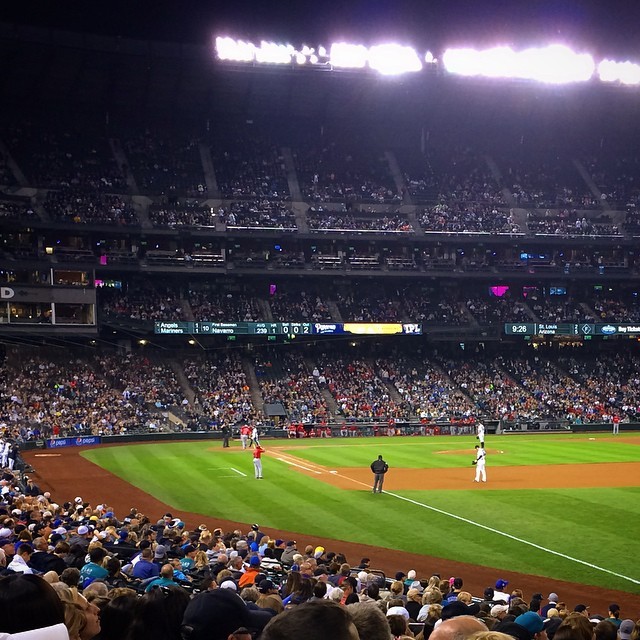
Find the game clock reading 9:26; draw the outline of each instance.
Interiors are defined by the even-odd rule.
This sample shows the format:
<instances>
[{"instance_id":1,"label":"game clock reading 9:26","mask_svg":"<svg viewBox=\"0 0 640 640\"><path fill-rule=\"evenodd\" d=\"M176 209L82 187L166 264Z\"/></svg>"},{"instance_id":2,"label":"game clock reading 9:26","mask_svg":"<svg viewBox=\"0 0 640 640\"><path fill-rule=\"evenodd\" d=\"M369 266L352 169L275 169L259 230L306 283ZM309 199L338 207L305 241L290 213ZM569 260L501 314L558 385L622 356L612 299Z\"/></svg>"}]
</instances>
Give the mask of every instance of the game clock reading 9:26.
<instances>
[{"instance_id":1,"label":"game clock reading 9:26","mask_svg":"<svg viewBox=\"0 0 640 640\"><path fill-rule=\"evenodd\" d=\"M505 324L505 333L509 335L531 335L535 334L535 324L530 323L526 323L518 324L510 323L512 324Z\"/></svg>"}]
</instances>

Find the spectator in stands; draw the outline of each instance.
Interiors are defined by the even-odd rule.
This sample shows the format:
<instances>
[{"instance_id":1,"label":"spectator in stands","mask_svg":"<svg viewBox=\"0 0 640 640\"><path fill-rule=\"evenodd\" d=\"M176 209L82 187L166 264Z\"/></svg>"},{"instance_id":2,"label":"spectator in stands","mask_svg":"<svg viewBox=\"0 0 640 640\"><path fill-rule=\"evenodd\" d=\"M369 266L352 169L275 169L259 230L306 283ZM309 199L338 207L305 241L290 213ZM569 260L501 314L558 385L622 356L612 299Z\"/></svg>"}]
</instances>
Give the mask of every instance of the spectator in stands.
<instances>
[{"instance_id":1,"label":"spectator in stands","mask_svg":"<svg viewBox=\"0 0 640 640\"><path fill-rule=\"evenodd\" d=\"M182 633L191 640L227 640L228 636L236 629L240 627L246 627L255 633L261 631L272 617L269 612L250 610L236 593L228 589L215 589L198 594L191 599L184 613L182 624ZM280 619L278 615L274 620Z\"/></svg>"},{"instance_id":2,"label":"spectator in stands","mask_svg":"<svg viewBox=\"0 0 640 640\"><path fill-rule=\"evenodd\" d=\"M319 600L286 610L280 615L272 619L262 632L261 640L289 640L296 637L304 637L308 640L324 640L329 637L335 640L359 640L358 631L353 622L348 609L328 600Z\"/></svg>"},{"instance_id":3,"label":"spectator in stands","mask_svg":"<svg viewBox=\"0 0 640 640\"><path fill-rule=\"evenodd\" d=\"M14 634L37 629L46 630L47 636L54 640L66 640L66 634L64 630L64 607L60 599L52 587L39 576L22 574L4 576L0 581L0 632Z\"/></svg>"},{"instance_id":4,"label":"spectator in stands","mask_svg":"<svg viewBox=\"0 0 640 640\"><path fill-rule=\"evenodd\" d=\"M465 640L477 632L487 631L486 625L476 617L468 615L460 615L447 620L443 620L441 624L436 627L430 636L430 640Z\"/></svg>"}]
</instances>

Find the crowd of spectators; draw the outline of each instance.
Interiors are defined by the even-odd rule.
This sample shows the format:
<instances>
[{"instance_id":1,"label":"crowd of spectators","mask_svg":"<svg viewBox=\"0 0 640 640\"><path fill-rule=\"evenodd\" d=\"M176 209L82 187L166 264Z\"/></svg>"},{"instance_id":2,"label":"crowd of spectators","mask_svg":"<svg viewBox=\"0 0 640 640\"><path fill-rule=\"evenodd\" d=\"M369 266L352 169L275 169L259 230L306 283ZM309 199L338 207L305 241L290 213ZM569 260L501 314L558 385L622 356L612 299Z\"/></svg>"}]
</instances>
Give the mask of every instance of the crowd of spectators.
<instances>
[{"instance_id":1,"label":"crowd of spectators","mask_svg":"<svg viewBox=\"0 0 640 640\"><path fill-rule=\"evenodd\" d=\"M314 287L290 290L284 287L279 287L268 299L270 309L274 320L284 322L292 321L313 322L320 322L333 321L329 307L318 289Z\"/></svg>"},{"instance_id":2,"label":"crowd of spectators","mask_svg":"<svg viewBox=\"0 0 640 640\"><path fill-rule=\"evenodd\" d=\"M584 215L580 216L577 211L562 209L554 212L547 210L543 216L533 212L527 213L527 228L535 234L560 235L564 236L579 235L619 235L619 228L613 222L610 216L604 214L596 218L588 218Z\"/></svg>"},{"instance_id":3,"label":"crowd of spectators","mask_svg":"<svg viewBox=\"0 0 640 640\"><path fill-rule=\"evenodd\" d=\"M206 197L207 189L200 152L200 142L196 137L171 135L165 131L161 134L156 131L146 130L123 137L123 148L140 192L152 195L162 195L171 199L183 196L201 198Z\"/></svg>"},{"instance_id":4,"label":"crowd of spectators","mask_svg":"<svg viewBox=\"0 0 640 640\"><path fill-rule=\"evenodd\" d=\"M618 322L640 322L640 303L637 292L629 291L623 291L619 292L603 292L599 295L595 296L593 300L587 303L591 305L595 313L597 320L605 322L611 321Z\"/></svg>"},{"instance_id":5,"label":"crowd of spectators","mask_svg":"<svg viewBox=\"0 0 640 640\"><path fill-rule=\"evenodd\" d=\"M315 208L309 208L307 219L310 229L316 231L375 231L385 233L392 232L413 233L414 230L409 220L404 216L397 214L380 215L374 212L365 213L352 211L344 212L325 211L321 207Z\"/></svg>"},{"instance_id":6,"label":"crowd of spectators","mask_svg":"<svg viewBox=\"0 0 640 640\"><path fill-rule=\"evenodd\" d=\"M76 130L62 126L53 131L50 126L41 126L24 121L8 129L6 136L7 146L25 172L30 185L45 188L69 188L94 194L103 193L127 193L126 168L118 166L105 136L98 131Z\"/></svg>"},{"instance_id":7,"label":"crowd of spectators","mask_svg":"<svg viewBox=\"0 0 640 640\"><path fill-rule=\"evenodd\" d=\"M482 325L491 324L499 324L507 322L526 322L532 319L527 310L527 306L523 301L515 300L508 293L503 297L491 296L475 296L467 299L465 303L467 309L478 323Z\"/></svg>"},{"instance_id":8,"label":"crowd of spectators","mask_svg":"<svg viewBox=\"0 0 640 640\"><path fill-rule=\"evenodd\" d=\"M467 418L473 415L473 402L459 390L435 363L421 358L402 355L397 354L393 360L389 358L376 360L376 365L382 379L392 383L410 410L410 415L414 418L431 421Z\"/></svg>"},{"instance_id":9,"label":"crowd of spectators","mask_svg":"<svg viewBox=\"0 0 640 640\"><path fill-rule=\"evenodd\" d=\"M181 205L154 205L149 208L149 218L154 226L162 228L201 227L215 227L218 214L209 207L205 206L197 201L186 201Z\"/></svg>"},{"instance_id":10,"label":"crowd of spectators","mask_svg":"<svg viewBox=\"0 0 640 640\"><path fill-rule=\"evenodd\" d=\"M569 157L564 157L554 149L542 152L532 151L520 158L511 157L506 160L506 165L503 169L504 179L519 207L543 209L569 209L582 210L600 208L600 203L580 175Z\"/></svg>"},{"instance_id":11,"label":"crowd of spectators","mask_svg":"<svg viewBox=\"0 0 640 640\"><path fill-rule=\"evenodd\" d=\"M0 199L0 217L5 218L28 218L37 219L38 217L36 212L29 199L17 198L10 199Z\"/></svg>"},{"instance_id":12,"label":"crowd of spectators","mask_svg":"<svg viewBox=\"0 0 640 640\"><path fill-rule=\"evenodd\" d=\"M264 414L264 404L282 403L285 421L312 423L321 420L334 423L344 419L383 421L394 419L413 420L456 420L477 416L493 420L579 420L583 422L610 422L616 413L622 420L637 418L640 407L633 393L640 378L640 361L634 353L616 354L608 360L604 355L561 352L502 352L492 355L477 349L470 353L448 349L419 358L399 349L378 349L375 355L354 344L349 354L320 345L304 354L290 350L255 355L253 364L234 352L213 353L205 358L190 357L172 365L152 352L133 352L122 356L103 351L90 358L82 355L64 358L23 355L2 365L0 424L18 439L29 440L58 435L111 435L168 428L163 412L173 411L179 419L177 429L195 419L201 427L218 429L223 424L234 426L243 421L270 421L271 416ZM259 385L250 379L255 372Z\"/></svg>"},{"instance_id":13,"label":"crowd of spectators","mask_svg":"<svg viewBox=\"0 0 640 640\"><path fill-rule=\"evenodd\" d=\"M601 354L587 357L578 353L562 353L558 358L558 367L576 380L594 396L603 398L606 409L606 420L612 419L614 415L636 419L640 414L640 404L635 390L640 382L640 361L636 355L627 352ZM575 412L573 419L583 421L583 416Z\"/></svg>"},{"instance_id":14,"label":"crowd of spectators","mask_svg":"<svg viewBox=\"0 0 640 640\"><path fill-rule=\"evenodd\" d=\"M206 358L187 357L182 364L188 383L195 393L194 410L204 416L213 428L219 428L224 424L235 424L242 421L255 421L259 415L253 405L248 380L242 365L242 358L235 352L210 353Z\"/></svg>"},{"instance_id":15,"label":"crowd of spectators","mask_svg":"<svg viewBox=\"0 0 640 640\"><path fill-rule=\"evenodd\" d=\"M132 432L160 430L164 423L163 417L157 412L168 405L181 403L182 397L175 376L166 365L156 364L152 365L144 358L130 354L125 356L101 355L93 361L80 357L62 357L59 353L54 357L34 356L20 362L18 367L3 363L0 408L0 423L7 434L20 440L85 435L117 435Z\"/></svg>"},{"instance_id":16,"label":"crowd of spectators","mask_svg":"<svg viewBox=\"0 0 640 640\"><path fill-rule=\"evenodd\" d=\"M498 418L511 420L521 418L529 419L537 417L537 405L533 397L491 359L480 353L475 353L472 361L460 355L444 357L437 357L435 361L438 365L464 394L471 398L474 404L474 411L481 415L490 415Z\"/></svg>"},{"instance_id":17,"label":"crowd of spectators","mask_svg":"<svg viewBox=\"0 0 640 640\"><path fill-rule=\"evenodd\" d=\"M271 228L296 230L295 214L292 210L291 205L281 200L271 200L267 198L262 198L258 200L233 202L219 212L220 220L229 228Z\"/></svg>"},{"instance_id":18,"label":"crowd of spectators","mask_svg":"<svg viewBox=\"0 0 640 640\"><path fill-rule=\"evenodd\" d=\"M530 358L501 356L497 359L500 365L536 402L536 417L550 417L561 416L571 419L580 415L582 422L595 422L608 421L609 415L606 405L606 400L597 388L592 392L547 359L537 355Z\"/></svg>"},{"instance_id":19,"label":"crowd of spectators","mask_svg":"<svg viewBox=\"0 0 640 640\"><path fill-rule=\"evenodd\" d=\"M194 317L195 321L230 322L253 322L261 319L261 313L258 299L250 294L233 290L216 290L209 288L193 289L188 291L188 302Z\"/></svg>"},{"instance_id":20,"label":"crowd of spectators","mask_svg":"<svg viewBox=\"0 0 640 640\"><path fill-rule=\"evenodd\" d=\"M355 288L348 291L336 291L336 303L344 322L397 322L403 319L400 299L398 293L390 294L381 288L376 289L370 288Z\"/></svg>"},{"instance_id":21,"label":"crowd of spectators","mask_svg":"<svg viewBox=\"0 0 640 640\"><path fill-rule=\"evenodd\" d=\"M584 304L579 303L570 296L545 296L536 292L530 294L527 298L527 304L531 309L539 321L556 323L561 322L570 322L595 321L595 319Z\"/></svg>"},{"instance_id":22,"label":"crowd of spectators","mask_svg":"<svg viewBox=\"0 0 640 640\"><path fill-rule=\"evenodd\" d=\"M136 282L131 282L126 292L120 289L102 288L98 292L101 311L105 318L138 321L185 320L185 315L179 291L172 287L159 287L146 280Z\"/></svg>"},{"instance_id":23,"label":"crowd of spectators","mask_svg":"<svg viewBox=\"0 0 640 640\"><path fill-rule=\"evenodd\" d=\"M406 409L401 402L394 400L391 396L391 390L387 383L378 374L373 364L365 358L354 356L329 355L322 352L317 359L317 365L320 376L324 379L327 388L335 400L337 409L338 415L344 418L365 419L376 419L380 418L393 419L406 416Z\"/></svg>"},{"instance_id":24,"label":"crowd of spectators","mask_svg":"<svg viewBox=\"0 0 640 640\"><path fill-rule=\"evenodd\" d=\"M46 214L55 222L67 222L77 224L94 224L128 226L139 224L138 217L132 205L126 201L122 196L71 187L58 190L49 190L43 203L43 208Z\"/></svg>"},{"instance_id":25,"label":"crowd of spectators","mask_svg":"<svg viewBox=\"0 0 640 640\"><path fill-rule=\"evenodd\" d=\"M475 203L468 204L464 202L445 201L423 210L418 216L421 227L427 232L470 233L520 233L520 227L514 220L512 214L506 210Z\"/></svg>"},{"instance_id":26,"label":"crowd of spectators","mask_svg":"<svg viewBox=\"0 0 640 640\"><path fill-rule=\"evenodd\" d=\"M210 148L220 194L225 198L237 198L285 200L289 198L289 191L285 163L281 150L266 137L252 131L237 131L231 140L217 142Z\"/></svg>"},{"instance_id":27,"label":"crowd of spectators","mask_svg":"<svg viewBox=\"0 0 640 640\"><path fill-rule=\"evenodd\" d=\"M315 139L304 147L299 148L295 156L296 168L304 201L316 204L331 202L401 203L402 199L397 190L390 172L387 160L379 150L352 149L334 141Z\"/></svg>"},{"instance_id":28,"label":"crowd of spectators","mask_svg":"<svg viewBox=\"0 0 640 640\"><path fill-rule=\"evenodd\" d=\"M260 354L256 357L255 368L260 390L265 404L281 404L286 412L286 419L292 422L300 422L304 424L316 424L327 421L329 414L326 403L321 391L320 373L316 369L311 371L300 354L293 352L286 352L275 354Z\"/></svg>"}]
</instances>

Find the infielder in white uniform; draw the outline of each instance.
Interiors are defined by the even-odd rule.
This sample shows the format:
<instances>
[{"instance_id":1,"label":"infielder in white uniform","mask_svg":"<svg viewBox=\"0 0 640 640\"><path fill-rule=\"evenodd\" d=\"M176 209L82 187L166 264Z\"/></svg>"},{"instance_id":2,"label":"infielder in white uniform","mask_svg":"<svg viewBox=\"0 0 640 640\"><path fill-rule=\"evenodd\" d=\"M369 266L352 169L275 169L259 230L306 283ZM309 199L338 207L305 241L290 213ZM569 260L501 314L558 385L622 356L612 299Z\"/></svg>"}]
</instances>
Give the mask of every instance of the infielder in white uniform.
<instances>
[{"instance_id":1,"label":"infielder in white uniform","mask_svg":"<svg viewBox=\"0 0 640 640\"><path fill-rule=\"evenodd\" d=\"M480 422L478 422L476 427L477 431L477 439L479 440L480 444L481 447L484 448L485 433L485 429L484 425Z\"/></svg>"},{"instance_id":2,"label":"infielder in white uniform","mask_svg":"<svg viewBox=\"0 0 640 640\"><path fill-rule=\"evenodd\" d=\"M475 446L476 452L476 458L472 463L476 466L476 470L474 482L486 482L486 472L485 468L486 462L486 453L483 447L477 445Z\"/></svg>"}]
</instances>

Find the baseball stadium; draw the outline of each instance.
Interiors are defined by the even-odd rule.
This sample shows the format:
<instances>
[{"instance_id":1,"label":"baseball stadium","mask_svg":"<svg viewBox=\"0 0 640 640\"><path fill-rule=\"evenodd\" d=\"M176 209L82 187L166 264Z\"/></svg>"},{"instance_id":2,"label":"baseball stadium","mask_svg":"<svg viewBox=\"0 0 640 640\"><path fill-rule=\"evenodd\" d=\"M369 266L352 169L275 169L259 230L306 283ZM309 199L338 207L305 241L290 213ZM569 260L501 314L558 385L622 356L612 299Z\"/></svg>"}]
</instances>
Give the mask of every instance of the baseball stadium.
<instances>
[{"instance_id":1,"label":"baseball stadium","mask_svg":"<svg viewBox=\"0 0 640 640\"><path fill-rule=\"evenodd\" d=\"M640 67L620 40L617 51L576 38L460 45L463 30L424 39L331 31L285 40L263 35L269 21L236 37L220 14L205 43L145 31L133 8L131 24L69 22L47 13L0 24L3 114L0 137L0 637L27 640L280 640L292 637L381 640L640 640L640 158Z\"/></svg>"}]
</instances>

